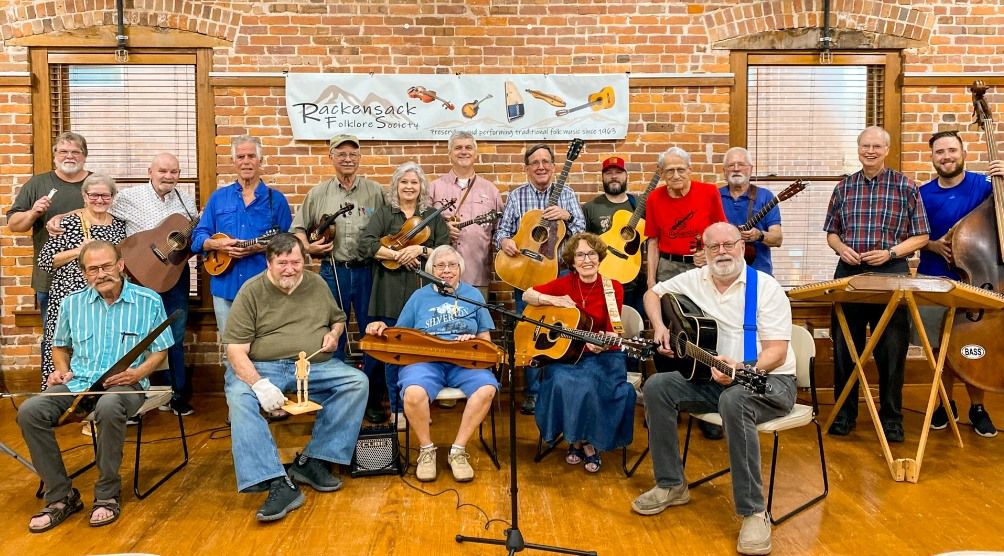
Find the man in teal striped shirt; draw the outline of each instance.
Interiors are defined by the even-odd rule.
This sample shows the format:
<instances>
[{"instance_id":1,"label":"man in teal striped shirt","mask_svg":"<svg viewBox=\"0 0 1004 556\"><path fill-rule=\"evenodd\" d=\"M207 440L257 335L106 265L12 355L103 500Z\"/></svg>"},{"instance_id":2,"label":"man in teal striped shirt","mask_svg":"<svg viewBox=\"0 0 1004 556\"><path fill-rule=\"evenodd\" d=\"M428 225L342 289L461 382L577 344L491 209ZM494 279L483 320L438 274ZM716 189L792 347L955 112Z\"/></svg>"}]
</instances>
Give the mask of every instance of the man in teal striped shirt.
<instances>
[{"instance_id":1,"label":"man in teal striped shirt","mask_svg":"<svg viewBox=\"0 0 1004 556\"><path fill-rule=\"evenodd\" d=\"M167 318L160 296L152 290L132 284L123 279L124 264L115 246L105 241L93 241L84 246L78 259L89 286L65 298L59 318L53 343L54 372L49 376L47 393L86 391L103 373ZM74 396L47 396L43 394L29 399L19 408L17 419L34 464L45 485L45 507L31 518L28 529L32 532L43 532L55 527L71 514L83 508L79 491L72 487L53 431L61 415L73 403ZM100 476L95 485L95 502L90 518L90 526L106 525L116 520L120 514L121 464L127 418L135 414L143 403L144 395L105 395L99 397L93 414L98 429L96 461ZM174 341L169 329L165 329L151 344L147 354L142 354L125 370L105 380L104 385L108 391L142 391L150 385L147 377L166 359L166 351Z\"/></svg>"}]
</instances>

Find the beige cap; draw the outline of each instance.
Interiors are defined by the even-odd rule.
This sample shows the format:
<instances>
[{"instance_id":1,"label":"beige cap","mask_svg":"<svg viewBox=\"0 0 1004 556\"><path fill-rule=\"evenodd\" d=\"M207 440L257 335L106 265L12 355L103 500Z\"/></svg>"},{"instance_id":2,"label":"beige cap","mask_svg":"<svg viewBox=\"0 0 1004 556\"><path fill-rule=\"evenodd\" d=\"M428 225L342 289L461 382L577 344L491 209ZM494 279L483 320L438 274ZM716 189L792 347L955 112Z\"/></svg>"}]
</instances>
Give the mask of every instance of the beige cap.
<instances>
[{"instance_id":1,"label":"beige cap","mask_svg":"<svg viewBox=\"0 0 1004 556\"><path fill-rule=\"evenodd\" d=\"M347 134L340 134L340 135L333 136L329 142L329 148L336 148L344 143L349 142L353 143L356 147L360 147L360 143L356 136Z\"/></svg>"}]
</instances>

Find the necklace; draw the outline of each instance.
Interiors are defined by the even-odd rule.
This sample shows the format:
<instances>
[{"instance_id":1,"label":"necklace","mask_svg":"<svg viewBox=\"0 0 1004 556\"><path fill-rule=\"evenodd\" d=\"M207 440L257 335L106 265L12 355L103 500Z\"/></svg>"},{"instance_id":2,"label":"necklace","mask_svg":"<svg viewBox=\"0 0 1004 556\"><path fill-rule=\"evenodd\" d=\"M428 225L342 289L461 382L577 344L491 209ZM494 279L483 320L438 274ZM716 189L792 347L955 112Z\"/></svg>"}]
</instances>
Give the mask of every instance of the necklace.
<instances>
[{"instance_id":1,"label":"necklace","mask_svg":"<svg viewBox=\"0 0 1004 556\"><path fill-rule=\"evenodd\" d=\"M584 293L581 285L582 283L582 279L577 277L576 285L579 292L580 297L581 301L580 306L584 308L586 305L585 301L587 296L595 289L597 283L600 281L598 275L597 277L586 291Z\"/></svg>"}]
</instances>

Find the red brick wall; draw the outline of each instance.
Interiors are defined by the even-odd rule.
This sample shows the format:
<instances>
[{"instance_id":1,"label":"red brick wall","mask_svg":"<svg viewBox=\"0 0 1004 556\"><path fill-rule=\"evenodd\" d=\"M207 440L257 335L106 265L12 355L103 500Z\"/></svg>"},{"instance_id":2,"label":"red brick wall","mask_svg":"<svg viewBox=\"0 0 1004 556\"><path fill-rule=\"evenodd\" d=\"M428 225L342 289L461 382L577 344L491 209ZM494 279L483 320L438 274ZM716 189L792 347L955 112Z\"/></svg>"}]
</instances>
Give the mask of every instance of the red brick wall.
<instances>
[{"instance_id":1,"label":"red brick wall","mask_svg":"<svg viewBox=\"0 0 1004 556\"><path fill-rule=\"evenodd\" d=\"M719 181L717 164L728 145L730 87L701 82L701 73L729 72L729 51L711 48L715 42L761 33L820 25L822 0L644 2L547 1L529 0L352 1L294 0L283 2L214 2L207 0L131 0L125 18L130 25L195 32L227 41L233 46L214 49L212 72L306 72L531 73L615 72L685 74L698 79L681 86L631 86L629 136L621 142L590 142L569 180L586 200L597 190L599 160L614 152L628 160L634 189L646 185L658 153L675 144L692 152L697 180ZM918 47L905 49L905 72L1000 72L1004 67L999 29L1004 20L1004 9L995 2L834 0L831 23L838 28L872 33L879 48L886 36L916 41ZM249 132L264 138L267 179L298 205L309 188L331 173L324 144L293 141L287 121L282 86L231 86L214 86L218 183L230 182L229 136ZM0 9L0 72L28 72L28 49L8 42L68 29L81 30L114 23L114 0L11 1ZM32 305L28 281L30 241L4 227L0 232L0 364L4 375L22 377L38 365L37 328L15 326L14 309ZM903 170L924 181L932 174L926 156L926 137L933 128L968 124L968 96L961 86L907 87L903 92ZM17 189L31 174L30 88L24 76L0 73L0 205L8 207ZM448 170L445 142L376 142L363 146L362 172L385 184L397 163L416 159L432 177ZM524 144L484 142L479 172L494 179L503 191L522 182L521 155ZM190 362L201 367L219 362L212 325L190 332ZM976 141L976 133L966 133L966 140Z\"/></svg>"}]
</instances>

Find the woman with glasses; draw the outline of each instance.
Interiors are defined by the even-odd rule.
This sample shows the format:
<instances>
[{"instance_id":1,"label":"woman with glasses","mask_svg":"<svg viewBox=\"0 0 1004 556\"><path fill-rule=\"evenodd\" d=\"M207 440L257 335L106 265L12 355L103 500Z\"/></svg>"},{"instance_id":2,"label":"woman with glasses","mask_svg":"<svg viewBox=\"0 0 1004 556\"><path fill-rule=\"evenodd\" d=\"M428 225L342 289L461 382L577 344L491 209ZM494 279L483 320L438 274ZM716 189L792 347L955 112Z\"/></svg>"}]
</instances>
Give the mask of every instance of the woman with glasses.
<instances>
[{"instance_id":1,"label":"woman with glasses","mask_svg":"<svg viewBox=\"0 0 1004 556\"><path fill-rule=\"evenodd\" d=\"M44 326L42 345L42 367L41 388L46 390L48 377L54 369L51 348L61 303L66 296L87 286L83 271L76 262L82 247L93 240L104 240L116 245L125 238L125 222L113 216L109 211L117 190L115 180L105 174L93 173L85 179L81 188L84 206L81 210L66 215L62 220L63 233L57 236L50 236L39 253L38 264L40 269L51 274L51 283L49 293L49 305ZM98 268L97 273L101 274L102 270Z\"/></svg>"},{"instance_id":2,"label":"woman with glasses","mask_svg":"<svg viewBox=\"0 0 1004 556\"><path fill-rule=\"evenodd\" d=\"M387 203L376 209L359 241L359 259L374 259L372 292L370 297L369 314L371 320L380 320L393 327L406 301L421 285L421 280L415 271L428 256L432 248L449 243L449 234L444 219L438 215L427 225L430 231L429 238L422 244L406 246L398 250L381 245L380 238L399 232L408 219L416 216L423 220L436 210L432 205L427 178L419 165L410 161L400 165L394 172L387 195ZM384 377L392 413L401 413L397 387L398 365L387 365ZM370 380L370 388L382 388L378 375L381 364L367 355L364 359L364 372ZM388 269L379 262L392 259L401 265L395 269ZM403 427L404 422L403 415L397 415L398 427Z\"/></svg>"},{"instance_id":3,"label":"woman with glasses","mask_svg":"<svg viewBox=\"0 0 1004 556\"><path fill-rule=\"evenodd\" d=\"M635 391L626 379L625 354L617 348L610 349L587 343L581 358L574 364L554 363L544 367L535 416L543 439L551 445L561 436L570 443L564 460L571 465L583 463L587 473L599 472L601 465L601 452L626 446L632 442ZM614 299L608 300L604 280L598 271L600 261L606 256L607 247L599 237L590 233L577 233L564 243L561 254L563 263L574 270L548 283L530 288L522 296L528 305L563 307L579 309L591 322L591 331L614 334L609 310L615 308L619 316L623 302L623 286L614 280L608 282Z\"/></svg>"},{"instance_id":4,"label":"woman with glasses","mask_svg":"<svg viewBox=\"0 0 1004 556\"><path fill-rule=\"evenodd\" d=\"M415 477L422 482L436 479L436 447L430 435L430 404L445 386L463 390L467 400L460 425L447 457L454 479L459 482L470 482L474 476L465 447L467 442L489 411L492 400L500 384L489 369L470 369L445 361L413 363L401 368L398 381L404 404L404 412L419 441L420 447ZM440 292L437 286L431 284L414 291L402 310L396 323L400 327L413 328L446 340L463 341L479 338L490 341L490 331L495 327L487 309ZM424 269L444 282L460 297L483 302L479 289L460 281L465 268L463 257L450 245L441 245L432 251ZM383 321L370 322L366 329L369 334L382 335L387 326Z\"/></svg>"}]
</instances>

